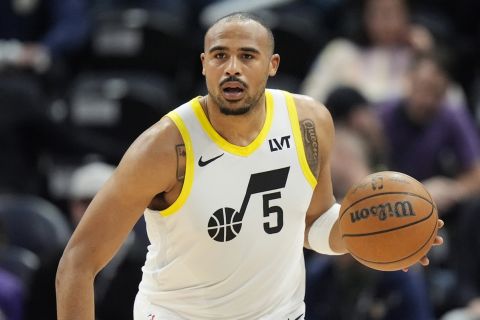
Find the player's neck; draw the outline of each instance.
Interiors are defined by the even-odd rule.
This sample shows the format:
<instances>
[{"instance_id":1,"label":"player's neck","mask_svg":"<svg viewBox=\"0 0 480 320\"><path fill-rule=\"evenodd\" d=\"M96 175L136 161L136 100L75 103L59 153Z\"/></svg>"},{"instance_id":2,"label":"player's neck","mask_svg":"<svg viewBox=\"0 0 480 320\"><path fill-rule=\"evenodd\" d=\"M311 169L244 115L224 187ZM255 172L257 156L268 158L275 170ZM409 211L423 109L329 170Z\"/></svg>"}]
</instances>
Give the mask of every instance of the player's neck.
<instances>
[{"instance_id":1,"label":"player's neck","mask_svg":"<svg viewBox=\"0 0 480 320\"><path fill-rule=\"evenodd\" d=\"M248 112L242 115L226 115L221 112L218 106L214 105L214 102L206 97L204 97L201 102L202 106L207 117L215 131L226 140L234 145L243 146L247 146L258 136L264 125L266 116L265 97L263 97L259 100L259 104L255 106Z\"/></svg>"}]
</instances>

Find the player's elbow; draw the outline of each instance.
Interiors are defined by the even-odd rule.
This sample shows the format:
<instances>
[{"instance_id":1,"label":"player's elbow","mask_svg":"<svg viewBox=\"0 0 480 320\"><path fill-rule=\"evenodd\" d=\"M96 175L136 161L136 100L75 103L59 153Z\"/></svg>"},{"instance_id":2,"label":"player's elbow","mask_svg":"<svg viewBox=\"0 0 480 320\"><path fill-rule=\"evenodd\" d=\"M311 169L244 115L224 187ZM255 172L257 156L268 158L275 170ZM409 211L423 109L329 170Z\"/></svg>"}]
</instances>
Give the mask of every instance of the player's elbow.
<instances>
[{"instance_id":1,"label":"player's elbow","mask_svg":"<svg viewBox=\"0 0 480 320\"><path fill-rule=\"evenodd\" d=\"M76 250L71 248L67 248L64 252L60 260L58 265L56 274L55 283L57 290L58 290L64 286L68 285L72 277L87 279L93 281L95 276L98 271L93 264L89 263L88 260L81 256Z\"/></svg>"},{"instance_id":2,"label":"player's elbow","mask_svg":"<svg viewBox=\"0 0 480 320\"><path fill-rule=\"evenodd\" d=\"M73 264L65 251L61 258L58 265L56 274L55 283L57 290L63 286L66 277L74 272L73 268Z\"/></svg>"}]
</instances>

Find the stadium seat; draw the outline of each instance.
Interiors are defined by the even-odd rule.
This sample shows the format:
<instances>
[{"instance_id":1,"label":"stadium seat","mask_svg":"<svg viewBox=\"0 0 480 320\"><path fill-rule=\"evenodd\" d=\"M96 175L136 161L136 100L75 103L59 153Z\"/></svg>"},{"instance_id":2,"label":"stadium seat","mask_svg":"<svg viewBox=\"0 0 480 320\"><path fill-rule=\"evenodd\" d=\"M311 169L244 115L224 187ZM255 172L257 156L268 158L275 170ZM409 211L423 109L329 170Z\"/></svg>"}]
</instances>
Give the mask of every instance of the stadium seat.
<instances>
[{"instance_id":1,"label":"stadium seat","mask_svg":"<svg viewBox=\"0 0 480 320\"><path fill-rule=\"evenodd\" d=\"M50 202L37 196L28 195L5 194L7 195L0 195L0 219L4 222L7 240L7 244L27 249L39 256L40 260L47 259L52 255L63 249L67 242L71 234L71 230L66 218L58 208Z\"/></svg>"},{"instance_id":2,"label":"stadium seat","mask_svg":"<svg viewBox=\"0 0 480 320\"><path fill-rule=\"evenodd\" d=\"M33 276L40 266L40 260L38 256L30 250L21 247L15 246L8 245L0 247L0 268L1 268L15 275L22 280L27 288L31 282Z\"/></svg>"}]
</instances>

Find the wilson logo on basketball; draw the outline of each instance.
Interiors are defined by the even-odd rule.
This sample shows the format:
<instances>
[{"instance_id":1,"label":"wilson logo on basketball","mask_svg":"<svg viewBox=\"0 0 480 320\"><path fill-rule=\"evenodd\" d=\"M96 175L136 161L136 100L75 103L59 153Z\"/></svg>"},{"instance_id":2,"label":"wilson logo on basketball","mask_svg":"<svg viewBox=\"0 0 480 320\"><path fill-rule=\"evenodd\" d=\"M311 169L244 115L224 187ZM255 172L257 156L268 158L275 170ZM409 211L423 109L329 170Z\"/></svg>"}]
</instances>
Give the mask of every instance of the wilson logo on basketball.
<instances>
[{"instance_id":1,"label":"wilson logo on basketball","mask_svg":"<svg viewBox=\"0 0 480 320\"><path fill-rule=\"evenodd\" d=\"M393 203L389 202L367 208L358 209L358 210L350 212L351 222L355 223L361 220L366 219L370 217L375 217L382 221L383 221L390 217L393 218L399 218L404 217L417 216L410 201L399 201Z\"/></svg>"}]
</instances>

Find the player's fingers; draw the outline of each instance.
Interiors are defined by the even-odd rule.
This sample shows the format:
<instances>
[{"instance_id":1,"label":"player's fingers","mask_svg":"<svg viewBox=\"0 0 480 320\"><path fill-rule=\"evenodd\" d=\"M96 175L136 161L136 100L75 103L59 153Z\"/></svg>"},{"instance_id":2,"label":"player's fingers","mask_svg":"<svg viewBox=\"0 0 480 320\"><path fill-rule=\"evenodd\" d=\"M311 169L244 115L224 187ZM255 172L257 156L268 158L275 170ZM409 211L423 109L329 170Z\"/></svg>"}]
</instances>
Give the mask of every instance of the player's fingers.
<instances>
[{"instance_id":1,"label":"player's fingers","mask_svg":"<svg viewBox=\"0 0 480 320\"><path fill-rule=\"evenodd\" d=\"M440 219L438 219L437 226L438 229L442 228L444 225L444 221Z\"/></svg>"},{"instance_id":2,"label":"player's fingers","mask_svg":"<svg viewBox=\"0 0 480 320\"><path fill-rule=\"evenodd\" d=\"M425 256L421 258L419 262L420 262L420 264L424 266L428 266L430 261L429 261L428 257Z\"/></svg>"},{"instance_id":3,"label":"player's fingers","mask_svg":"<svg viewBox=\"0 0 480 320\"><path fill-rule=\"evenodd\" d=\"M427 256L422 257L419 261L419 263L423 266L428 266L430 262ZM403 268L402 271L407 272L408 272L409 268Z\"/></svg>"},{"instance_id":4,"label":"player's fingers","mask_svg":"<svg viewBox=\"0 0 480 320\"><path fill-rule=\"evenodd\" d=\"M427 256L422 257L419 261L419 263L423 266L428 266L430 262ZM408 272L409 268L403 268L402 271L407 272Z\"/></svg>"},{"instance_id":5,"label":"player's fingers","mask_svg":"<svg viewBox=\"0 0 480 320\"><path fill-rule=\"evenodd\" d=\"M433 245L438 246L438 245L442 245L444 241L443 239L444 238L440 236L436 236L435 241L434 239Z\"/></svg>"}]
</instances>

